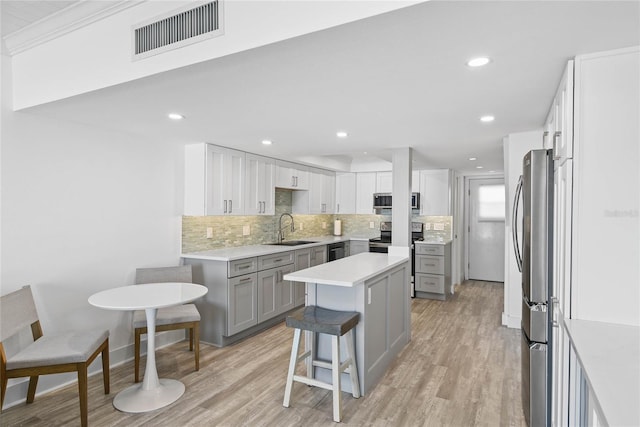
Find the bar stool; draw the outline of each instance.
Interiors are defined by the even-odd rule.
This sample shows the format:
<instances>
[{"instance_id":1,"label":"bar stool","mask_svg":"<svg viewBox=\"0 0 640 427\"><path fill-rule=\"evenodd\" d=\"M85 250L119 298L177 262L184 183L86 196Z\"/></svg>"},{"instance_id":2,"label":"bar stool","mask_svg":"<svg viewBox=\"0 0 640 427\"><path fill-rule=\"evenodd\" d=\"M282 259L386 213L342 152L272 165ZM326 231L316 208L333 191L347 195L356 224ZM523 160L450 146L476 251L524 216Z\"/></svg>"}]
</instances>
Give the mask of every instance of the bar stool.
<instances>
[{"instance_id":1,"label":"bar stool","mask_svg":"<svg viewBox=\"0 0 640 427\"><path fill-rule=\"evenodd\" d=\"M294 381L331 390L333 395L333 418L334 422L340 422L342 413L341 386L341 374L344 370L350 374L353 398L360 398L360 389L355 357L353 329L359 321L359 312L352 312L336 311L314 306L307 306L286 317L286 326L295 328L293 343L286 384L283 406L289 407L292 389ZM314 345L317 333L332 335L332 363L315 359ZM314 379L314 367L320 367L332 370L332 384ZM301 330L310 331L309 350L298 357L301 334ZM307 376L295 375L296 364L304 359L307 363ZM346 334L346 359L341 365L340 360L340 337Z\"/></svg>"}]
</instances>

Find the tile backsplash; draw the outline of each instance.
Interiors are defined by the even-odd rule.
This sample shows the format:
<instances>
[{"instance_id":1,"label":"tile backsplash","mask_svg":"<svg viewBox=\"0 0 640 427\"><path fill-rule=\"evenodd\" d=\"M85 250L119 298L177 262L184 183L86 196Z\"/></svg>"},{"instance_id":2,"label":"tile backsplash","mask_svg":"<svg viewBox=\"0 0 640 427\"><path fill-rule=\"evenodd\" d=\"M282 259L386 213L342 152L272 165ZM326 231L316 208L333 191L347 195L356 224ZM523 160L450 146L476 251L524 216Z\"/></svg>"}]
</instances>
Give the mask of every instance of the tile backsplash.
<instances>
[{"instance_id":1,"label":"tile backsplash","mask_svg":"<svg viewBox=\"0 0 640 427\"><path fill-rule=\"evenodd\" d=\"M186 253L202 251L227 247L251 245L269 243L277 240L278 223L281 213L290 213L292 209L292 190L276 189L276 203L275 216L182 216L182 252ZM363 237L374 237L379 235L379 225L381 221L391 221L391 215L372 215L348 214L344 215L322 214L320 215L294 215L295 231L291 232L288 226L290 219L283 219L283 225L287 225L284 231L286 240L299 239L333 234L333 223L336 218L342 220L342 234ZM413 216L412 220L425 223L425 238L451 240L452 216ZM214 229L212 238L207 238L207 227ZM250 232L248 236L243 236L243 230L247 226ZM434 224L439 224L443 230L434 230ZM370 222L374 222L374 229L370 228Z\"/></svg>"}]
</instances>

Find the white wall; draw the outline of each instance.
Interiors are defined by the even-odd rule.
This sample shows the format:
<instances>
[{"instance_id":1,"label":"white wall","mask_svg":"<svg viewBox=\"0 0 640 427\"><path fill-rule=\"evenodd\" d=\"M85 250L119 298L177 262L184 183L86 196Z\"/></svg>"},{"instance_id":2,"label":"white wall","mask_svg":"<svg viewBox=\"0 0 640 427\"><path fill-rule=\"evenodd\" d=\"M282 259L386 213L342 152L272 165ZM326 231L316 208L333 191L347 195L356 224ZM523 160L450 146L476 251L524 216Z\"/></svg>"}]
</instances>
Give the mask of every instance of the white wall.
<instances>
[{"instance_id":1,"label":"white wall","mask_svg":"<svg viewBox=\"0 0 640 427\"><path fill-rule=\"evenodd\" d=\"M518 270L513 249L511 220L513 203L517 181L522 172L522 159L529 150L543 148L542 141L542 130L533 131L510 134L503 139L505 180L506 198L505 235L505 272L504 295L504 310L502 316L502 324L514 328L520 328L522 303L521 274ZM522 242L521 228L519 228L519 242Z\"/></svg>"},{"instance_id":2,"label":"white wall","mask_svg":"<svg viewBox=\"0 0 640 427\"><path fill-rule=\"evenodd\" d=\"M89 305L87 299L91 294L104 289L133 284L135 267L175 265L179 263L183 170L183 146L179 143L168 145L145 139L40 117L27 112L14 112L9 108L10 62L3 56L2 66L1 205L1 264L0 293L4 294L31 284L45 334L64 329L101 327L110 329L111 365L132 357L132 335L130 313L102 311ZM5 406L26 396L23 382L13 381L8 391ZM58 385L74 377L55 375L40 381L38 391ZM97 360L93 366L98 370L100 365ZM170 341L176 336L164 335Z\"/></svg>"}]
</instances>

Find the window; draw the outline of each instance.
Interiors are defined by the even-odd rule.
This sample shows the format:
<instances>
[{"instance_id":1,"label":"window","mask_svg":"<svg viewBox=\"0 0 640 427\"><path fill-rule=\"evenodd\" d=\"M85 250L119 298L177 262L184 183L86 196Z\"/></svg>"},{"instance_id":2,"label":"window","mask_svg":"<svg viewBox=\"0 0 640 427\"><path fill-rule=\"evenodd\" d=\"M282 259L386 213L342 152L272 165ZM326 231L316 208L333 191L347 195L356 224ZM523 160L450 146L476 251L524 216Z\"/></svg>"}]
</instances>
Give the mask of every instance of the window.
<instances>
[{"instance_id":1,"label":"window","mask_svg":"<svg viewBox=\"0 0 640 427\"><path fill-rule=\"evenodd\" d=\"M504 184L492 184L490 185L479 185L478 192L478 221L505 221L505 188Z\"/></svg>"}]
</instances>

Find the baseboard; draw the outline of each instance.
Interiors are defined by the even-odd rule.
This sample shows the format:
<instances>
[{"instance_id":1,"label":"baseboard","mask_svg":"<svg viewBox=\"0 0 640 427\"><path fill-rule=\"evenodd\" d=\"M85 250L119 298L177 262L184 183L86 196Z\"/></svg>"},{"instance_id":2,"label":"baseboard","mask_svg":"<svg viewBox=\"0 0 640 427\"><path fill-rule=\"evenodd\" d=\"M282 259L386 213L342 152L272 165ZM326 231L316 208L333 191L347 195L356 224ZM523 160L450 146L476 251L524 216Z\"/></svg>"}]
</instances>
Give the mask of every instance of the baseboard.
<instances>
[{"instance_id":1,"label":"baseboard","mask_svg":"<svg viewBox=\"0 0 640 427\"><path fill-rule=\"evenodd\" d=\"M42 395L71 384L77 383L77 375L73 372L71 373L44 375L39 377L36 395L36 399ZM29 378L25 378L9 379L3 407L5 409L21 404L26 403L26 398ZM110 349L109 356L111 368L119 366L130 361L134 358L134 344L132 342L116 349ZM169 331L156 334L156 349L161 348L186 339L186 334L182 331ZM98 356L89 367L89 376L93 376L102 372L101 356ZM141 344L142 354L146 355L146 339L142 339ZM133 384L133 372L131 372L131 381Z\"/></svg>"},{"instance_id":2,"label":"baseboard","mask_svg":"<svg viewBox=\"0 0 640 427\"><path fill-rule=\"evenodd\" d=\"M516 317L507 315L503 311L502 316L502 324L503 326L507 326L509 328L520 329L521 327L521 317Z\"/></svg>"}]
</instances>

